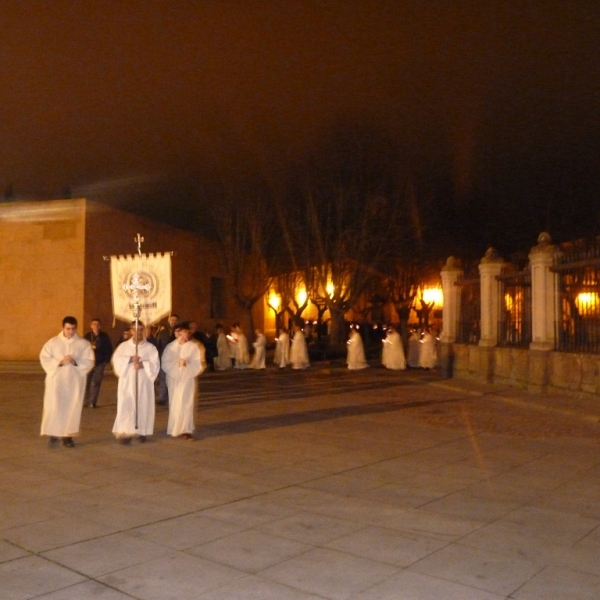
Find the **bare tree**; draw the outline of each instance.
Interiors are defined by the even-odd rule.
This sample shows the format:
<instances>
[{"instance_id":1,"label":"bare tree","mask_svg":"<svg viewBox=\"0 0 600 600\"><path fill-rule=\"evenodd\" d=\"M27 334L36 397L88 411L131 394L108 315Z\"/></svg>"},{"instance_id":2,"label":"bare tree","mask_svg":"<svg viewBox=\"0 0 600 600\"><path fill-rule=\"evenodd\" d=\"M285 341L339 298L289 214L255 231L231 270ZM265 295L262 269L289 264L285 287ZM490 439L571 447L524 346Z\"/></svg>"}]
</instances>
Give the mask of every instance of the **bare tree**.
<instances>
[{"instance_id":1,"label":"bare tree","mask_svg":"<svg viewBox=\"0 0 600 600\"><path fill-rule=\"evenodd\" d=\"M384 259L392 251L392 241L399 209L397 199L363 190L354 185L308 193L306 201L309 235L314 248L313 265L317 285L312 286L316 301L327 305L331 316L330 340L333 345L343 343L345 337L344 316L366 291Z\"/></svg>"},{"instance_id":2,"label":"bare tree","mask_svg":"<svg viewBox=\"0 0 600 600\"><path fill-rule=\"evenodd\" d=\"M309 304L309 300L303 272L299 271L287 271L273 276L271 280L272 290L279 298L279 304L276 306L269 302L269 306L275 312L276 322L276 327L279 328L286 325L284 318L286 314L293 318L300 318L303 312ZM302 301L299 298L304 297Z\"/></svg>"},{"instance_id":3,"label":"bare tree","mask_svg":"<svg viewBox=\"0 0 600 600\"><path fill-rule=\"evenodd\" d=\"M273 215L272 204L264 188L256 184L235 185L229 183L220 187L218 196L211 198L210 211L220 245L220 255L232 295L238 305L245 311L249 335L254 336L253 309L257 302L262 299L271 286L272 281L269 246L272 240L273 226Z\"/></svg>"}]
</instances>

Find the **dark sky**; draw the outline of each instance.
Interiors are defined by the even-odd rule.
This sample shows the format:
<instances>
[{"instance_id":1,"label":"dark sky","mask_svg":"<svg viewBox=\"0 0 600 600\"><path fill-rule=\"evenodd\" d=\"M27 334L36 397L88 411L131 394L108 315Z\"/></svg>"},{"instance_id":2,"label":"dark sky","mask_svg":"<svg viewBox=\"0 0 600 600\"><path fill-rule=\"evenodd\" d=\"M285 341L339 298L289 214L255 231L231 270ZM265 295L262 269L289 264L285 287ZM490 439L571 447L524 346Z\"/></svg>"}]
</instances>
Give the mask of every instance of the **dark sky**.
<instances>
[{"instance_id":1,"label":"dark sky","mask_svg":"<svg viewBox=\"0 0 600 600\"><path fill-rule=\"evenodd\" d=\"M431 207L443 206L433 223L441 228L451 212L467 237L472 226L491 243L502 238L502 229L517 226L524 241L548 226L560 235L596 234L600 228L600 6L597 1L503 0L498 2L337 0L326 1L120 0L0 0L2 23L0 86L0 190L12 183L17 197L57 196L68 184L74 192L109 197L171 181L191 182L211 171L249 174L255 171L284 171L293 161L314 151L329 132L341 123L387 130L392 134L415 177L418 193L428 196ZM490 213L494 217L484 225L480 215Z\"/></svg>"}]
</instances>

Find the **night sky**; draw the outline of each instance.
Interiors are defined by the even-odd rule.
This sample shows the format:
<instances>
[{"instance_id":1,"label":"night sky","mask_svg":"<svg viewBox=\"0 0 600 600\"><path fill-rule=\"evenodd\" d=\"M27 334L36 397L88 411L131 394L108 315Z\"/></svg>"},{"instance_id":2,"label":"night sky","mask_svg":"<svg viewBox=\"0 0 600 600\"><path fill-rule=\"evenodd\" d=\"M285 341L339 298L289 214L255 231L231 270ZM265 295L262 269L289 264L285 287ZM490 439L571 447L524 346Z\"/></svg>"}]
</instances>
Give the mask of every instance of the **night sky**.
<instances>
[{"instance_id":1,"label":"night sky","mask_svg":"<svg viewBox=\"0 0 600 600\"><path fill-rule=\"evenodd\" d=\"M361 0L302 1L54 0L0 0L2 23L0 86L0 192L11 184L18 199L58 197L68 185L75 194L122 204L146 194L154 215L183 215L195 201L196 184L213 173L241 179L259 173L266 178L283 177L296 163L321 150L323 140L339 130L384 131L393 138L427 220L430 236L445 234L450 252L480 252L493 243L508 252L533 245L543 228L559 239L600 233L600 6L597 1L578 1L420 2Z\"/></svg>"}]
</instances>

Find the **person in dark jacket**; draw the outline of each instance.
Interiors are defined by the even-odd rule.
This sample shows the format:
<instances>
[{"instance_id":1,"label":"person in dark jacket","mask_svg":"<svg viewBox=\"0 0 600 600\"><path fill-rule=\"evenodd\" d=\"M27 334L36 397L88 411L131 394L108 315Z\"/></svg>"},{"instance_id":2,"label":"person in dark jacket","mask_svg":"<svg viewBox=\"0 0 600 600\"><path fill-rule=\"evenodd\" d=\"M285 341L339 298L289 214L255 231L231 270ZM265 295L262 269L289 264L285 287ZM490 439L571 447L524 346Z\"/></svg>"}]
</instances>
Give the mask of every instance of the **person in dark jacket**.
<instances>
[{"instance_id":1,"label":"person in dark jacket","mask_svg":"<svg viewBox=\"0 0 600 600\"><path fill-rule=\"evenodd\" d=\"M91 408L96 408L100 389L106 364L110 361L112 354L113 347L109 336L101 330L101 321L97 318L93 318L90 325L91 330L83 336L90 343L95 356L95 365L87 375L85 404Z\"/></svg>"}]
</instances>

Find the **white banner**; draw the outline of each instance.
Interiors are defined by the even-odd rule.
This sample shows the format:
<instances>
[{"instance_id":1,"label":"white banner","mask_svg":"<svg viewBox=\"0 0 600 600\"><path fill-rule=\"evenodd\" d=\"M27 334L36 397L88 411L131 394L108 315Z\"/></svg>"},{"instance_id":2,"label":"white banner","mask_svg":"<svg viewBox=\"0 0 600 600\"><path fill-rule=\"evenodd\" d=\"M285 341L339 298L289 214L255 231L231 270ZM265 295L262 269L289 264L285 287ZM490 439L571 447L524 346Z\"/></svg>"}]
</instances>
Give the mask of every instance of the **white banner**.
<instances>
[{"instance_id":1,"label":"white banner","mask_svg":"<svg viewBox=\"0 0 600 600\"><path fill-rule=\"evenodd\" d=\"M171 288L171 253L152 254L133 255L121 256L111 256L111 283L114 318L130 323L134 319L133 304L134 287L138 290L141 313L140 320L146 325L152 325L170 314L172 305Z\"/></svg>"}]
</instances>

